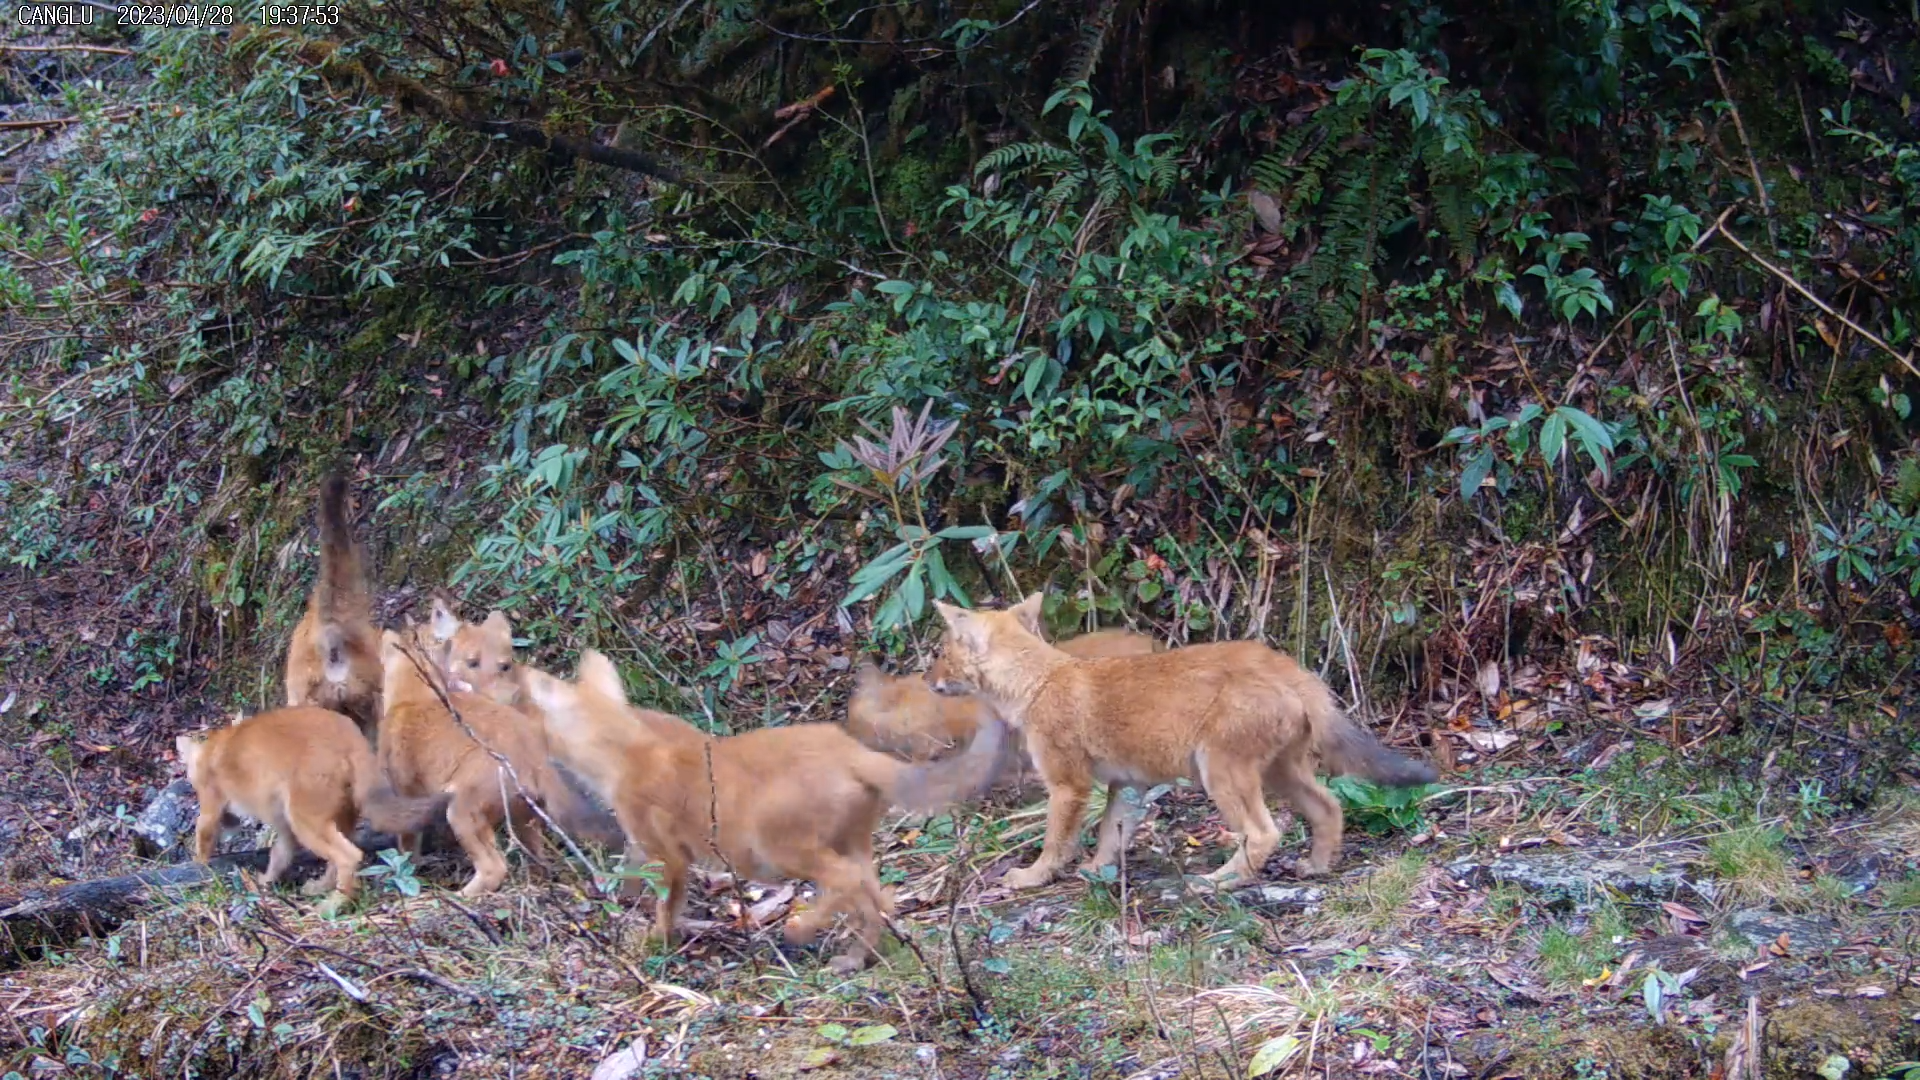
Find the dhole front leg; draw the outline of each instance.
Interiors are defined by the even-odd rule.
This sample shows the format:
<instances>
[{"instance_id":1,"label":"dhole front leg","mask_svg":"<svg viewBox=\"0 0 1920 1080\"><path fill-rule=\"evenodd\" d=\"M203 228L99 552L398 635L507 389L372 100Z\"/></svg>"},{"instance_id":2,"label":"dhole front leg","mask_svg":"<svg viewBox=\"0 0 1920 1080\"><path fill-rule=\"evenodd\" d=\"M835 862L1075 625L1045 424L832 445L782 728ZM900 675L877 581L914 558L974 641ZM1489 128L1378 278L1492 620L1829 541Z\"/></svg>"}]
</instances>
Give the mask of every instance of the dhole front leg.
<instances>
[{"instance_id":1,"label":"dhole front leg","mask_svg":"<svg viewBox=\"0 0 1920 1080\"><path fill-rule=\"evenodd\" d=\"M656 909L654 934L660 939L664 948L671 949L676 941L676 924L684 908L687 896L688 880L688 866L684 862L663 860L664 874L668 887L667 895L658 902Z\"/></svg>"},{"instance_id":2,"label":"dhole front leg","mask_svg":"<svg viewBox=\"0 0 1920 1080\"><path fill-rule=\"evenodd\" d=\"M1009 889L1024 889L1046 884L1066 865L1074 848L1078 846L1077 837L1089 792L1090 785L1083 780L1070 786L1060 785L1049 777L1049 795L1047 831L1040 856L1031 866L1007 872L1002 880Z\"/></svg>"},{"instance_id":3,"label":"dhole front leg","mask_svg":"<svg viewBox=\"0 0 1920 1080\"><path fill-rule=\"evenodd\" d=\"M203 801L196 823L195 836L195 861L203 865L208 864L213 856L219 838L224 808L213 805Z\"/></svg>"}]
</instances>

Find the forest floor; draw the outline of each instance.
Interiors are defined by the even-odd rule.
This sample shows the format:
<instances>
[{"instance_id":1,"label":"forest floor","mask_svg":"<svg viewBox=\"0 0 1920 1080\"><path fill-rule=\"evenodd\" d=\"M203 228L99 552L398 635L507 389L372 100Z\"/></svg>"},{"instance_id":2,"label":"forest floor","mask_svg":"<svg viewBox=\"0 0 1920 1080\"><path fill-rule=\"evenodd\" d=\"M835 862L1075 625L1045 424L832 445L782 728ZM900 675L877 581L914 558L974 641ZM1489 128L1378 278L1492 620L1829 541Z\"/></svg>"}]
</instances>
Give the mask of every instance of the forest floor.
<instances>
[{"instance_id":1,"label":"forest floor","mask_svg":"<svg viewBox=\"0 0 1920 1080\"><path fill-rule=\"evenodd\" d=\"M849 979L831 974L820 950L783 950L776 926L807 889L789 884L696 890L694 933L670 956L648 945L646 911L597 897L577 867L467 903L451 895L466 873L458 857L428 855L417 879L378 860L360 901L330 918L290 887L259 893L249 877L155 898L130 918L20 945L0 980L10 1066L25 1076L96 1075L110 1061L125 1075L593 1076L1234 1077L1257 1075L1477 1077L1904 1076L1920 1048L1920 800L1893 800L1872 813L1842 814L1811 800L1729 820L1722 788L1686 781L1665 751L1629 736L1595 766L1527 774L1495 764L1412 809L1351 810L1344 863L1330 879L1296 882L1287 866L1305 839L1296 825L1260 885L1222 897L1183 884L1224 857L1227 838L1203 793L1180 785L1154 796L1124 874L1009 895L997 879L1034 853L1043 816L1037 803L889 826L876 845L901 907L881 964Z\"/></svg>"}]
</instances>

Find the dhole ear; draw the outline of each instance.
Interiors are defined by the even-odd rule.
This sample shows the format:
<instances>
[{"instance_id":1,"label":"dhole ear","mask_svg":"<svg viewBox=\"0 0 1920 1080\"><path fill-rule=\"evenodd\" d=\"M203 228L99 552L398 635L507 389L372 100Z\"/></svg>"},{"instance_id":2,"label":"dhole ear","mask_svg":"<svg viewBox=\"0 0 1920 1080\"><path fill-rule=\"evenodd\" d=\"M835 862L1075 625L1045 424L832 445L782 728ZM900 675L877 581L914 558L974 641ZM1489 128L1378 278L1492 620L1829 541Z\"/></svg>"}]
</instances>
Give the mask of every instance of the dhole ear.
<instances>
[{"instance_id":1,"label":"dhole ear","mask_svg":"<svg viewBox=\"0 0 1920 1080\"><path fill-rule=\"evenodd\" d=\"M878 681L883 673L882 669L871 656L863 656L855 669L856 686L863 687L872 685Z\"/></svg>"},{"instance_id":2,"label":"dhole ear","mask_svg":"<svg viewBox=\"0 0 1920 1080\"><path fill-rule=\"evenodd\" d=\"M589 649L582 652L576 672L576 682L603 697L624 704L626 700L623 683L615 665L608 657L596 650Z\"/></svg>"},{"instance_id":3,"label":"dhole ear","mask_svg":"<svg viewBox=\"0 0 1920 1080\"><path fill-rule=\"evenodd\" d=\"M443 599L436 597L432 602L430 621L431 631L436 642L443 642L451 639L460 627L460 619L451 610Z\"/></svg>"},{"instance_id":4,"label":"dhole ear","mask_svg":"<svg viewBox=\"0 0 1920 1080\"><path fill-rule=\"evenodd\" d=\"M190 771L198 755L200 748L199 742L186 735L181 735L176 737L176 750L177 756L182 765Z\"/></svg>"},{"instance_id":5,"label":"dhole ear","mask_svg":"<svg viewBox=\"0 0 1920 1080\"><path fill-rule=\"evenodd\" d=\"M1044 597L1042 593L1036 592L1028 596L1022 601L1009 609L1022 626L1036 636L1044 637L1043 624L1043 605Z\"/></svg>"},{"instance_id":6,"label":"dhole ear","mask_svg":"<svg viewBox=\"0 0 1920 1080\"><path fill-rule=\"evenodd\" d=\"M513 640L513 628L510 620L504 611L496 609L490 612L482 624L483 629L505 642L511 650Z\"/></svg>"},{"instance_id":7,"label":"dhole ear","mask_svg":"<svg viewBox=\"0 0 1920 1080\"><path fill-rule=\"evenodd\" d=\"M971 613L966 609L958 607L936 599L933 603L936 611L950 628L958 627L960 621L968 617Z\"/></svg>"}]
</instances>

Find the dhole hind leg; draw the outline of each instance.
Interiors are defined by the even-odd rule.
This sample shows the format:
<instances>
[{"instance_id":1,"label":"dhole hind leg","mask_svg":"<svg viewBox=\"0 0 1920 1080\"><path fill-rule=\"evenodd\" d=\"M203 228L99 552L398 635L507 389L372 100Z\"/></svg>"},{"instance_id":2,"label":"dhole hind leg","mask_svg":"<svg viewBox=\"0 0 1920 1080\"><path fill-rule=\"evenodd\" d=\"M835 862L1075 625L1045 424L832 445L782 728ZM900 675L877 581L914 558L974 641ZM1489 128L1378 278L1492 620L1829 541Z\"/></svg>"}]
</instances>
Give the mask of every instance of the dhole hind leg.
<instances>
[{"instance_id":1,"label":"dhole hind leg","mask_svg":"<svg viewBox=\"0 0 1920 1080\"><path fill-rule=\"evenodd\" d=\"M469 856L474 868L473 877L459 891L463 897L473 898L495 890L504 882L508 871L506 860L499 850L494 833L499 819L497 803L490 806L484 802L457 796L448 809L448 821L461 847Z\"/></svg>"},{"instance_id":2,"label":"dhole hind leg","mask_svg":"<svg viewBox=\"0 0 1920 1080\"><path fill-rule=\"evenodd\" d=\"M1260 769L1223 752L1209 753L1203 750L1199 756L1202 783L1236 841L1236 852L1222 867L1203 877L1209 884L1220 885L1234 881L1254 879L1279 843L1279 831L1265 803Z\"/></svg>"},{"instance_id":3,"label":"dhole hind leg","mask_svg":"<svg viewBox=\"0 0 1920 1080\"><path fill-rule=\"evenodd\" d=\"M1124 798L1129 789L1119 783L1109 783L1105 808L1096 829L1097 844L1093 855L1081 864L1080 870L1095 872L1115 863L1129 848L1134 833L1145 811L1144 807L1129 809Z\"/></svg>"},{"instance_id":4,"label":"dhole hind leg","mask_svg":"<svg viewBox=\"0 0 1920 1080\"><path fill-rule=\"evenodd\" d=\"M322 876L304 886L302 892L307 895L319 895L337 891L342 899L351 899L357 888L357 873L363 853L344 833L335 821L322 821L317 823L294 822L294 831L300 843L326 860L328 865Z\"/></svg>"},{"instance_id":5,"label":"dhole hind leg","mask_svg":"<svg viewBox=\"0 0 1920 1080\"><path fill-rule=\"evenodd\" d=\"M786 939L794 945L810 944L841 913L848 914L854 939L848 948L829 962L830 969L839 974L850 974L863 968L875 953L883 924L876 899L883 895L870 862L834 852L823 852L818 859L810 860L817 868L814 876L820 891L818 906L789 920L785 930Z\"/></svg>"},{"instance_id":6,"label":"dhole hind leg","mask_svg":"<svg viewBox=\"0 0 1920 1080\"><path fill-rule=\"evenodd\" d=\"M260 880L263 885L271 886L277 884L290 866L296 853L296 840L291 823L284 813L270 819L268 823L274 832L274 839L271 847L268 866Z\"/></svg>"},{"instance_id":7,"label":"dhole hind leg","mask_svg":"<svg viewBox=\"0 0 1920 1080\"><path fill-rule=\"evenodd\" d=\"M1294 807L1309 826L1311 841L1309 857L1296 864L1296 872L1302 876L1316 876L1328 872L1337 860L1342 842L1343 812L1339 802L1314 778L1311 766L1303 755L1278 760L1268 769L1268 775L1279 791Z\"/></svg>"}]
</instances>

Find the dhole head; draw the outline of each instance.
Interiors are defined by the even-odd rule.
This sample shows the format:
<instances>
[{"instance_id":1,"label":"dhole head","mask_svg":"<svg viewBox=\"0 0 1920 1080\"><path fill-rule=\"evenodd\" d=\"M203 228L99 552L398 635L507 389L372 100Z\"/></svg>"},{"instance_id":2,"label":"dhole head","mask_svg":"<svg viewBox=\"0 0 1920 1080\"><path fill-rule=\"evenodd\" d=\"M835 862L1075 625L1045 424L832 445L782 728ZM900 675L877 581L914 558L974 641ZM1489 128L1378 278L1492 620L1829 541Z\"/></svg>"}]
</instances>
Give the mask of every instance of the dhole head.
<instances>
[{"instance_id":1,"label":"dhole head","mask_svg":"<svg viewBox=\"0 0 1920 1080\"><path fill-rule=\"evenodd\" d=\"M189 781L198 787L199 779L196 768L200 762L204 740L185 735L181 735L176 738L176 755L186 771Z\"/></svg>"},{"instance_id":2,"label":"dhole head","mask_svg":"<svg viewBox=\"0 0 1920 1080\"><path fill-rule=\"evenodd\" d=\"M948 631L941 650L926 674L926 681L938 694L955 695L979 692L994 652L1037 639L1044 641L1040 631L1043 594L1035 592L1016 605L1002 611L971 611L935 600L936 609L947 624Z\"/></svg>"},{"instance_id":3,"label":"dhole head","mask_svg":"<svg viewBox=\"0 0 1920 1080\"><path fill-rule=\"evenodd\" d=\"M581 654L574 681L569 682L531 668L524 670L523 681L527 696L542 713L550 731L565 743L586 737L596 725L595 720L612 710L626 710L628 705L620 677L611 659L590 648Z\"/></svg>"},{"instance_id":4,"label":"dhole head","mask_svg":"<svg viewBox=\"0 0 1920 1080\"><path fill-rule=\"evenodd\" d=\"M505 705L516 705L522 688L514 673L512 624L503 611L494 610L479 624L465 623L456 616L443 599L436 598L433 603L430 626L432 636L442 649L442 667L452 689L479 693Z\"/></svg>"}]
</instances>

